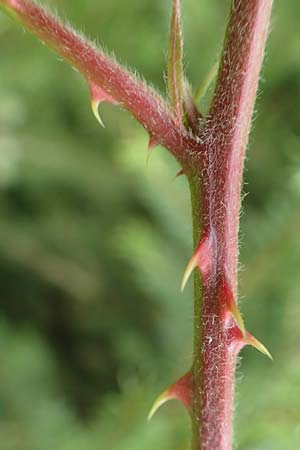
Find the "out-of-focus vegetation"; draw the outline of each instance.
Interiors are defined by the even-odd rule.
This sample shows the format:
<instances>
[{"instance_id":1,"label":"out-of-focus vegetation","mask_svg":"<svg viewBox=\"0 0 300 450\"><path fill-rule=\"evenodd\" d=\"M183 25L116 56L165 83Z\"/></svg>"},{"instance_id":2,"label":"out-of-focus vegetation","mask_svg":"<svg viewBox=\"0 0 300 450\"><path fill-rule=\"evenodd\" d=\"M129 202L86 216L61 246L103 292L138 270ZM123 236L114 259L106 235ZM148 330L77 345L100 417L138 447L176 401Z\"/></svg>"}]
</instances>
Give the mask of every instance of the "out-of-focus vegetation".
<instances>
[{"instance_id":1,"label":"out-of-focus vegetation","mask_svg":"<svg viewBox=\"0 0 300 450\"><path fill-rule=\"evenodd\" d=\"M0 281L1 285L0 348L0 450L183 450L189 448L190 428L188 417L178 404L170 402L147 426L146 417L152 401L159 392L188 369L191 363L193 314L191 283L184 295L179 294L180 277L192 249L188 188L184 178L172 180L178 169L175 161L162 149L155 149L146 167L147 135L128 115L108 105L101 108L106 128L101 129L90 113L87 88L78 74L4 16L0 14ZM244 349L238 375L236 418L236 443L239 450L300 450L300 118L299 114L300 66L299 3L275 1L272 27L248 154L243 212L241 220L241 256L240 293L243 313L250 330L268 346L274 356L274 364L251 349ZM137 69L161 90L165 90L164 72L171 1L151 0L60 0L50 2L75 24ZM220 0L184 0L184 10L186 71L193 83L197 84L220 54L229 4ZM202 104L205 110L210 95Z\"/></svg>"}]
</instances>

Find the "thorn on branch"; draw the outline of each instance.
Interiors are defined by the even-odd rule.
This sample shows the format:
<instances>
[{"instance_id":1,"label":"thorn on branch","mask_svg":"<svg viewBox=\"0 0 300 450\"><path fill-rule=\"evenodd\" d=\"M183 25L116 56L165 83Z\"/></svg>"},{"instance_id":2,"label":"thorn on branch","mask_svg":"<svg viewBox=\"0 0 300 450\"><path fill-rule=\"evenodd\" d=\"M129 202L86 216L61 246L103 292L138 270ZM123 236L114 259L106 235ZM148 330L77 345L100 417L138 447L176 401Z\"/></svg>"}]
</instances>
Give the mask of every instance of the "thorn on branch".
<instances>
[{"instance_id":1,"label":"thorn on branch","mask_svg":"<svg viewBox=\"0 0 300 450\"><path fill-rule=\"evenodd\" d=\"M223 289L223 294L225 298L225 302L228 309L234 318L244 338L246 337L246 331L244 322L237 304L233 294L233 292L229 281L227 277L224 282Z\"/></svg>"},{"instance_id":2,"label":"thorn on branch","mask_svg":"<svg viewBox=\"0 0 300 450\"><path fill-rule=\"evenodd\" d=\"M118 103L112 96L108 94L99 86L92 82L89 82L90 95L91 99L91 107L94 115L96 119L100 124L100 125L104 127L101 117L99 113L99 105L103 102L110 103L114 105L117 105Z\"/></svg>"},{"instance_id":3,"label":"thorn on branch","mask_svg":"<svg viewBox=\"0 0 300 450\"><path fill-rule=\"evenodd\" d=\"M210 273L212 269L213 261L214 243L214 239L213 232L209 234L204 234L200 241L200 242L188 264L184 273L181 285L181 291L183 291L191 274L196 267L198 267L202 277L207 277Z\"/></svg>"},{"instance_id":4,"label":"thorn on branch","mask_svg":"<svg viewBox=\"0 0 300 450\"><path fill-rule=\"evenodd\" d=\"M181 401L190 414L192 409L193 389L193 377L192 370L182 377L175 383L163 392L155 401L149 413L148 417L148 421L150 421L159 408L165 403L170 400L175 399Z\"/></svg>"}]
</instances>

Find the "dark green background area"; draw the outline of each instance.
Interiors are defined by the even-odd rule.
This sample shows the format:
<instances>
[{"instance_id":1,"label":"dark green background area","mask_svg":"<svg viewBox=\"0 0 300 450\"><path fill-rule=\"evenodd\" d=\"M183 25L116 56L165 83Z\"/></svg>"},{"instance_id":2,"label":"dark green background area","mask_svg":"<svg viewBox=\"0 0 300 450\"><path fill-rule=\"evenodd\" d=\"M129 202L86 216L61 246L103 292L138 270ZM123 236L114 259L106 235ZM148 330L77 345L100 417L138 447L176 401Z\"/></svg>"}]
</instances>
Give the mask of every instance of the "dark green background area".
<instances>
[{"instance_id":1,"label":"dark green background area","mask_svg":"<svg viewBox=\"0 0 300 450\"><path fill-rule=\"evenodd\" d=\"M190 437L189 419L181 406L173 402L165 406L148 426L145 420L151 403L160 391L190 368L192 357L192 283L180 294L180 279L192 250L189 196L186 179L173 180L179 166L162 148L155 149L147 166L147 135L126 113L111 106L101 106L101 112L106 128L100 128L90 110L87 88L80 75L2 14L0 18L0 224L0 450L188 450ZM241 217L241 256L240 291L241 307L247 326L274 354L273 363L252 349L244 349L239 367L235 414L236 448L240 450L300 450L300 261L300 36L299 32L300 2L275 1L272 24L246 162L243 210ZM48 0L48 4L118 57L121 62L133 67L161 91L165 92L165 67L171 0ZM222 0L184 0L185 71L195 88L220 55L229 3ZM201 103L205 112L212 91Z\"/></svg>"}]
</instances>

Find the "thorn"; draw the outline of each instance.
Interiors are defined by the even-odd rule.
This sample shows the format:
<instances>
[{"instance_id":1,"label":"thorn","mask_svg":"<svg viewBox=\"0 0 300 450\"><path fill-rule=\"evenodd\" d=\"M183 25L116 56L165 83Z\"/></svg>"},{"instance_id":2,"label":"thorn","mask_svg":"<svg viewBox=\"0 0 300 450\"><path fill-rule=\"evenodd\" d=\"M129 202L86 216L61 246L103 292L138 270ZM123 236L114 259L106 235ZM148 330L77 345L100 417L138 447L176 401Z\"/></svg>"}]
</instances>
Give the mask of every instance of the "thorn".
<instances>
[{"instance_id":1,"label":"thorn","mask_svg":"<svg viewBox=\"0 0 300 450\"><path fill-rule=\"evenodd\" d=\"M156 399L148 415L147 420L149 422L150 422L152 418L160 407L169 400L174 399L174 396L170 395L169 389L167 389Z\"/></svg>"},{"instance_id":2,"label":"thorn","mask_svg":"<svg viewBox=\"0 0 300 450\"><path fill-rule=\"evenodd\" d=\"M198 265L202 277L206 276L210 269L212 260L212 239L211 235L204 234L200 241L200 242L188 264L184 273L181 285L181 291L183 291L192 272Z\"/></svg>"},{"instance_id":3,"label":"thorn","mask_svg":"<svg viewBox=\"0 0 300 450\"><path fill-rule=\"evenodd\" d=\"M159 144L155 137L154 137L150 135L149 139L148 148L149 151L152 151L153 149L154 148L159 145Z\"/></svg>"},{"instance_id":4,"label":"thorn","mask_svg":"<svg viewBox=\"0 0 300 450\"><path fill-rule=\"evenodd\" d=\"M178 172L175 176L175 178L177 178L183 175L185 175L184 169L179 170Z\"/></svg>"},{"instance_id":5,"label":"thorn","mask_svg":"<svg viewBox=\"0 0 300 450\"><path fill-rule=\"evenodd\" d=\"M175 182L177 178L179 178L181 176L185 175L185 173L183 169L181 169L174 177L172 180L172 182Z\"/></svg>"},{"instance_id":6,"label":"thorn","mask_svg":"<svg viewBox=\"0 0 300 450\"><path fill-rule=\"evenodd\" d=\"M158 140L157 142L156 138L150 135L149 139L147 155L146 156L146 167L148 167L150 158L152 151L155 147L159 145Z\"/></svg>"},{"instance_id":7,"label":"thorn","mask_svg":"<svg viewBox=\"0 0 300 450\"><path fill-rule=\"evenodd\" d=\"M230 341L234 346L238 352L244 347L244 346L249 345L255 348L262 353L267 356L272 360L274 359L268 350L263 344L247 331L246 332L244 337L239 327L238 326L234 326L234 327L230 329Z\"/></svg>"},{"instance_id":8,"label":"thorn","mask_svg":"<svg viewBox=\"0 0 300 450\"><path fill-rule=\"evenodd\" d=\"M192 407L193 389L193 377L192 370L182 377L174 384L172 385L159 396L155 401L149 413L147 421L149 422L160 407L169 400L176 399L182 402L190 413Z\"/></svg>"},{"instance_id":9,"label":"thorn","mask_svg":"<svg viewBox=\"0 0 300 450\"><path fill-rule=\"evenodd\" d=\"M181 292L183 292L188 281L190 276L194 270L198 265L198 247L196 251L190 260L188 264L184 273L181 285Z\"/></svg>"},{"instance_id":10,"label":"thorn","mask_svg":"<svg viewBox=\"0 0 300 450\"><path fill-rule=\"evenodd\" d=\"M117 103L114 99L101 88L99 86L92 82L88 82L89 84L90 93L91 99L91 107L94 115L96 119L100 124L100 125L104 127L104 125L100 116L99 111L99 107L100 103L105 102L110 103L116 105Z\"/></svg>"},{"instance_id":11,"label":"thorn","mask_svg":"<svg viewBox=\"0 0 300 450\"><path fill-rule=\"evenodd\" d=\"M248 332L246 332L246 336L244 339L245 344L249 345L255 348L262 353L267 356L272 360L273 360L273 358L271 354L265 346L257 339Z\"/></svg>"},{"instance_id":12,"label":"thorn","mask_svg":"<svg viewBox=\"0 0 300 450\"><path fill-rule=\"evenodd\" d=\"M92 100L91 103L91 105L92 111L96 119L100 124L102 127L106 127L105 126L100 116L99 111L99 107L100 103L101 102Z\"/></svg>"},{"instance_id":13,"label":"thorn","mask_svg":"<svg viewBox=\"0 0 300 450\"><path fill-rule=\"evenodd\" d=\"M230 311L234 318L237 324L240 329L243 336L245 337L246 333L245 325L239 309L237 305L234 300L228 305L230 310Z\"/></svg>"},{"instance_id":14,"label":"thorn","mask_svg":"<svg viewBox=\"0 0 300 450\"><path fill-rule=\"evenodd\" d=\"M148 167L150 158L152 151L155 147L159 145L159 143L156 139L156 138L150 135L149 139L147 155L146 156L146 167Z\"/></svg>"},{"instance_id":15,"label":"thorn","mask_svg":"<svg viewBox=\"0 0 300 450\"><path fill-rule=\"evenodd\" d=\"M234 298L231 287L227 278L225 281L224 287L225 295L227 306L230 312L234 318L242 334L243 338L246 338L246 330L244 322L237 304Z\"/></svg>"}]
</instances>

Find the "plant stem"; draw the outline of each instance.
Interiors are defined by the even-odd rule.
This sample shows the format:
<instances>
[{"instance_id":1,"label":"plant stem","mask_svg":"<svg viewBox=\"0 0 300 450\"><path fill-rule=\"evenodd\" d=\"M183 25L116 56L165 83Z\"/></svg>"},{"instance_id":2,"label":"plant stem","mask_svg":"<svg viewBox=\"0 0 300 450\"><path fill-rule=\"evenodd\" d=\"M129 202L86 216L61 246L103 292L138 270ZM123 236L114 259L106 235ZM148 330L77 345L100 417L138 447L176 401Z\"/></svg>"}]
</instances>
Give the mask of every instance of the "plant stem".
<instances>
[{"instance_id":1,"label":"plant stem","mask_svg":"<svg viewBox=\"0 0 300 450\"><path fill-rule=\"evenodd\" d=\"M232 0L232 6L216 88L209 114L205 121L196 108L183 81L182 64L182 45L180 19L180 4L179 0L173 0L173 18L171 27L169 69L171 98L173 109L154 90L118 64L114 60L32 0L0 0L0 7L77 68L85 77L90 87L94 104L107 100L124 106L143 125L150 135L150 149L156 142L164 145L176 157L189 180L192 198L195 252L189 264L183 280L183 288L191 271L198 265L200 271L195 278L195 328L193 369L159 397L150 413L150 417L159 406L169 398L179 398L192 414L194 434L194 450L232 450L232 420L234 379L237 354L245 344L251 344L264 353L269 354L265 347L246 331L237 306L238 234L244 160L271 13L272 0ZM191 130L184 128L182 120L183 109L186 114Z\"/></svg>"},{"instance_id":2,"label":"plant stem","mask_svg":"<svg viewBox=\"0 0 300 450\"><path fill-rule=\"evenodd\" d=\"M269 24L272 0L234 0L232 4L231 12L217 84L210 111L203 134L203 145L206 150L199 155L198 162L191 170L190 180L193 209L195 246L199 241L200 235L207 238L209 242L208 268L202 275L201 290L199 286L200 279L197 274L195 285L195 329L193 373L194 377L194 403L193 408L194 450L230 450L232 446L232 421L234 378L237 354L241 347L235 344L233 331L236 325L228 306L237 296L238 240L239 217L244 159L256 95L260 71Z\"/></svg>"}]
</instances>

